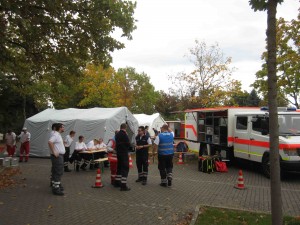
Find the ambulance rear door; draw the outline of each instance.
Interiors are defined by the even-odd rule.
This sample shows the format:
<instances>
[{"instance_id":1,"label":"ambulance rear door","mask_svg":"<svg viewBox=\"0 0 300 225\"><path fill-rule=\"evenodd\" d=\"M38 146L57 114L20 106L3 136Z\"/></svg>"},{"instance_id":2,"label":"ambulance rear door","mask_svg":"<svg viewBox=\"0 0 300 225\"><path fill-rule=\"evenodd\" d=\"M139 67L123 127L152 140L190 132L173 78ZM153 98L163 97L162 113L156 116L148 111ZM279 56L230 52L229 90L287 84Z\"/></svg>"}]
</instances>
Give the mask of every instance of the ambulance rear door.
<instances>
[{"instance_id":1,"label":"ambulance rear door","mask_svg":"<svg viewBox=\"0 0 300 225\"><path fill-rule=\"evenodd\" d=\"M236 115L235 117L234 130L234 156L238 158L246 159L250 159L249 149L250 135L249 137L250 127L250 123L249 122L250 118L249 116L245 114L246 115Z\"/></svg>"},{"instance_id":2,"label":"ambulance rear door","mask_svg":"<svg viewBox=\"0 0 300 225\"><path fill-rule=\"evenodd\" d=\"M198 120L197 116L197 112L186 112L185 117L185 139L188 140L196 142L198 141L198 131L197 120Z\"/></svg>"}]
</instances>

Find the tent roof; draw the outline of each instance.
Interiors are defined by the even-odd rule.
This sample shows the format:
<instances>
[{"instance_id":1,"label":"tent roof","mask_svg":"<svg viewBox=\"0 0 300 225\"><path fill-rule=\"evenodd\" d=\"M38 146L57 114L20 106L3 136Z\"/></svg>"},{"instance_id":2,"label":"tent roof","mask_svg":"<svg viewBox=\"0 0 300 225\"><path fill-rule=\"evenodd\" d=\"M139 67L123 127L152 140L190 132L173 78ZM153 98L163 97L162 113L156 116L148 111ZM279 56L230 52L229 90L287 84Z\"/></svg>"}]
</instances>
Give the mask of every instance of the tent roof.
<instances>
[{"instance_id":1,"label":"tent roof","mask_svg":"<svg viewBox=\"0 0 300 225\"><path fill-rule=\"evenodd\" d=\"M151 115L143 114L133 114L133 115L138 121L140 125L151 125L155 119L160 118L163 122L164 120L160 115L159 113L155 113Z\"/></svg>"},{"instance_id":2,"label":"tent roof","mask_svg":"<svg viewBox=\"0 0 300 225\"><path fill-rule=\"evenodd\" d=\"M50 120L61 121L67 121L74 120L76 119L89 121L105 119L110 118L121 112L125 110L126 114L127 114L128 109L126 107L110 108L99 108L95 107L97 108L83 109L71 108L58 110L54 109L47 109L27 119L33 122L41 122Z\"/></svg>"}]
</instances>

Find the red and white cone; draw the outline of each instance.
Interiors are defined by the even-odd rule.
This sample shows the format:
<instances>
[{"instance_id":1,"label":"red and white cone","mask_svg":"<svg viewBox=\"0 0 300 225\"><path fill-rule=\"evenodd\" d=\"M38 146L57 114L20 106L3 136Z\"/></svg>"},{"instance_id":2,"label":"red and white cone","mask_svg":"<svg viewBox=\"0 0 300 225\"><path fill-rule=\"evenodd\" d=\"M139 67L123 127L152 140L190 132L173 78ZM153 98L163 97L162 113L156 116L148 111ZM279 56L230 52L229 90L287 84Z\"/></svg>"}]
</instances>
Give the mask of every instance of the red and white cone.
<instances>
[{"instance_id":1,"label":"red and white cone","mask_svg":"<svg viewBox=\"0 0 300 225\"><path fill-rule=\"evenodd\" d=\"M242 170L239 170L239 174L238 181L237 185L233 186L236 188L242 190L246 189L244 185L244 181L243 174Z\"/></svg>"},{"instance_id":2,"label":"red and white cone","mask_svg":"<svg viewBox=\"0 0 300 225\"><path fill-rule=\"evenodd\" d=\"M182 156L182 153L179 154L179 159L177 163L178 164L184 164Z\"/></svg>"},{"instance_id":3,"label":"red and white cone","mask_svg":"<svg viewBox=\"0 0 300 225\"><path fill-rule=\"evenodd\" d=\"M129 156L129 168L133 168L133 162L130 154Z\"/></svg>"},{"instance_id":4,"label":"red and white cone","mask_svg":"<svg viewBox=\"0 0 300 225\"><path fill-rule=\"evenodd\" d=\"M101 179L101 170L99 169L98 168L97 172L95 184L95 185L91 187L95 188L102 188L103 187Z\"/></svg>"},{"instance_id":5,"label":"red and white cone","mask_svg":"<svg viewBox=\"0 0 300 225\"><path fill-rule=\"evenodd\" d=\"M151 163L151 161L149 157L148 159L148 165L152 164Z\"/></svg>"}]
</instances>

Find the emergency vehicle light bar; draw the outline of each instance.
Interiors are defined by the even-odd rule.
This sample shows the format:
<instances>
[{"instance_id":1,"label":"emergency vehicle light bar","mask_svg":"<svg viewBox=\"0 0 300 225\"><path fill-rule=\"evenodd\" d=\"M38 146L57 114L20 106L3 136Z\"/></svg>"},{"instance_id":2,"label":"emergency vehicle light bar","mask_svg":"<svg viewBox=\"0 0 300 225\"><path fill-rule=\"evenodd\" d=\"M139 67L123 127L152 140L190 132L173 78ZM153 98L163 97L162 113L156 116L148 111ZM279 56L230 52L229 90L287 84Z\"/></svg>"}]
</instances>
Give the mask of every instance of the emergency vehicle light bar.
<instances>
[{"instance_id":1,"label":"emergency vehicle light bar","mask_svg":"<svg viewBox=\"0 0 300 225\"><path fill-rule=\"evenodd\" d=\"M277 108L279 112L290 111L296 111L296 108L294 107L279 107ZM269 111L268 107L264 106L265 107L261 107L261 111Z\"/></svg>"}]
</instances>

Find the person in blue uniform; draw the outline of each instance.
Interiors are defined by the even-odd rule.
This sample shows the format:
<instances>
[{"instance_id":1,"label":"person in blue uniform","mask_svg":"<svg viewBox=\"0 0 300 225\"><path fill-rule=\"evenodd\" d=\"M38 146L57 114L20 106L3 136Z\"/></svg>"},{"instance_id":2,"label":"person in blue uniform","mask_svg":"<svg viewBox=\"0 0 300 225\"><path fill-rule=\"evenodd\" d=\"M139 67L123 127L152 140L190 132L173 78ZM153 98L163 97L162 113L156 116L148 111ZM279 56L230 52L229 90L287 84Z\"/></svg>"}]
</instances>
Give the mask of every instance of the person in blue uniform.
<instances>
[{"instance_id":1,"label":"person in blue uniform","mask_svg":"<svg viewBox=\"0 0 300 225\"><path fill-rule=\"evenodd\" d=\"M167 187L172 185L173 171L173 163L174 149L173 145L174 139L174 132L169 128L167 124L164 124L161 128L161 132L156 138L154 142L154 150L157 151L158 155L158 168L160 173L161 179L161 183L159 184L163 187Z\"/></svg>"}]
</instances>

